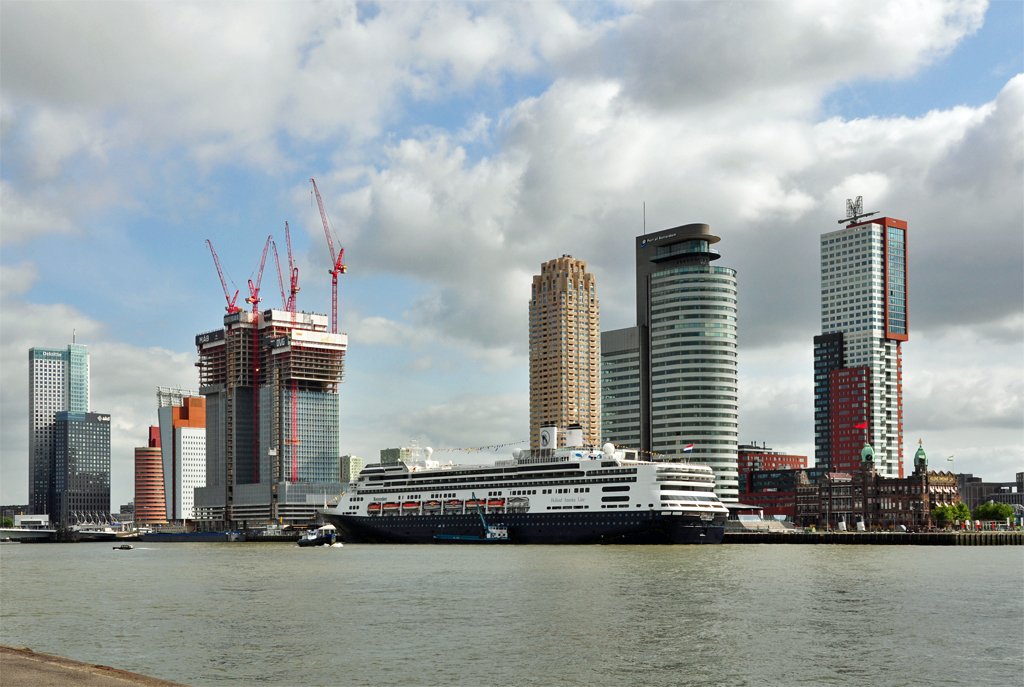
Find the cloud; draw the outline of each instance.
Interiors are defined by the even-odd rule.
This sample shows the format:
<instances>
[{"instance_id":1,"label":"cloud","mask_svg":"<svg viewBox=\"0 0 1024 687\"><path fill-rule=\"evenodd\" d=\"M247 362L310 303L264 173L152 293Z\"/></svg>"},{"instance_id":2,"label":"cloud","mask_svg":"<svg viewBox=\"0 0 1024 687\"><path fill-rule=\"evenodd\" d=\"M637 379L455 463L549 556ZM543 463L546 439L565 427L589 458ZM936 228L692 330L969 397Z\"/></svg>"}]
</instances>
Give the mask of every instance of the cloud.
<instances>
[{"instance_id":1,"label":"cloud","mask_svg":"<svg viewBox=\"0 0 1024 687\"><path fill-rule=\"evenodd\" d=\"M744 106L797 112L817 108L819 98L838 83L865 78L876 79L904 77L946 53L982 25L987 2L867 2L852 4L835 0L831 2L742 3L653 3L635 9L608 38L568 58L568 70L585 76L612 75L623 84L626 96L657 108L701 108L726 102Z\"/></svg>"},{"instance_id":2,"label":"cloud","mask_svg":"<svg viewBox=\"0 0 1024 687\"><path fill-rule=\"evenodd\" d=\"M37 238L50 233L70 233L76 230L76 224L65 214L39 195L27 197L14 186L6 181L0 181L0 227L0 240L4 244L19 243Z\"/></svg>"}]
</instances>

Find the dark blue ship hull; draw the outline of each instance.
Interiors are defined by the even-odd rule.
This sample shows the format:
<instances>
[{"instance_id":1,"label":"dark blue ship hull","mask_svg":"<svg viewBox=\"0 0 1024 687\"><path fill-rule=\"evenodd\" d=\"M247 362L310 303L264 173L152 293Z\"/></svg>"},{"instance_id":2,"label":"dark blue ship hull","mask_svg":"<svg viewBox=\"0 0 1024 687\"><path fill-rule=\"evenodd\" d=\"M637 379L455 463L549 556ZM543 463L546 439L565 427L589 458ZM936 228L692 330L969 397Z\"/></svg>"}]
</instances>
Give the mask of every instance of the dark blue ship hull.
<instances>
[{"instance_id":1,"label":"dark blue ship hull","mask_svg":"<svg viewBox=\"0 0 1024 687\"><path fill-rule=\"evenodd\" d=\"M487 515L488 525L506 525L511 543L526 544L720 544L724 536L725 516L707 522L698 517L650 511L621 512L539 513L491 514ZM479 515L355 516L322 511L325 518L338 529L340 539L347 543L434 543L437 535L481 536L481 523Z\"/></svg>"}]
</instances>

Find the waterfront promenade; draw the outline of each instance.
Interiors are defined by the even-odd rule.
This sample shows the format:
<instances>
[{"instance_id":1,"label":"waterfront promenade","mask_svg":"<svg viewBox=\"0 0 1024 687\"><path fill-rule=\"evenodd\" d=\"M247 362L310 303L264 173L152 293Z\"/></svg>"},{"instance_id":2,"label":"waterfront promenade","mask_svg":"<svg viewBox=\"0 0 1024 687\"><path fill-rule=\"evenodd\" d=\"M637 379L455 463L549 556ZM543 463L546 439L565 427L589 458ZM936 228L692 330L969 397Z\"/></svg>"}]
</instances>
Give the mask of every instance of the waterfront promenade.
<instances>
[{"instance_id":1,"label":"waterfront promenade","mask_svg":"<svg viewBox=\"0 0 1024 687\"><path fill-rule=\"evenodd\" d=\"M94 665L34 652L29 649L19 649L0 645L0 687L188 687L179 683L171 682L101 665Z\"/></svg>"},{"instance_id":2,"label":"waterfront promenade","mask_svg":"<svg viewBox=\"0 0 1024 687\"><path fill-rule=\"evenodd\" d=\"M876 545L940 546L985 546L1024 545L1024 532L947 532L925 533L875 532L727 532L723 540L723 544L821 544Z\"/></svg>"}]
</instances>

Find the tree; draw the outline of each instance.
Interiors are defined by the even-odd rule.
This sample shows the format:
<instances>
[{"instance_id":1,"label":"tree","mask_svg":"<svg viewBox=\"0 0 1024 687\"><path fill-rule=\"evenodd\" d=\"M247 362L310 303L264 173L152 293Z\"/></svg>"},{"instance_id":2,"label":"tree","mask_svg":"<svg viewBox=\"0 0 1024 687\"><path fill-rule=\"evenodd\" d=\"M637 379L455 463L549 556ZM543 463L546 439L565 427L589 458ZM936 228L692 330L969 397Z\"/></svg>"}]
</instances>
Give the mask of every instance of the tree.
<instances>
[{"instance_id":1,"label":"tree","mask_svg":"<svg viewBox=\"0 0 1024 687\"><path fill-rule=\"evenodd\" d=\"M937 527L944 527L954 520L953 515L951 512L952 508L951 506L939 506L931 509L931 517Z\"/></svg>"},{"instance_id":2,"label":"tree","mask_svg":"<svg viewBox=\"0 0 1024 687\"><path fill-rule=\"evenodd\" d=\"M971 517L970 511L964 502L960 502L950 506L953 522L962 522L969 521Z\"/></svg>"},{"instance_id":3,"label":"tree","mask_svg":"<svg viewBox=\"0 0 1024 687\"><path fill-rule=\"evenodd\" d=\"M9 517L3 517L0 521L0 525L4 528L14 528L14 520Z\"/></svg>"},{"instance_id":4,"label":"tree","mask_svg":"<svg viewBox=\"0 0 1024 687\"><path fill-rule=\"evenodd\" d=\"M1009 518L1013 518L1014 512L1013 507L1008 504L1000 503L985 503L976 507L973 514L975 520L983 521L990 520L997 520L1004 521Z\"/></svg>"}]
</instances>

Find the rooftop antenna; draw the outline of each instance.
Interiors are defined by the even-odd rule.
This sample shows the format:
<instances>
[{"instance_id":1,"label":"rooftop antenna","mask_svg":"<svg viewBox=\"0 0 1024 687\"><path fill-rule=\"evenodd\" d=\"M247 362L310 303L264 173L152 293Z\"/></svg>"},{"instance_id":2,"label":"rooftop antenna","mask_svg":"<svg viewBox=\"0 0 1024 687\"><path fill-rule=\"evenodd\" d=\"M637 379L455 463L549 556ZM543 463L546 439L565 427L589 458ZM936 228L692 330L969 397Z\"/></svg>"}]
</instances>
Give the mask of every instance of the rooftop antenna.
<instances>
[{"instance_id":1,"label":"rooftop antenna","mask_svg":"<svg viewBox=\"0 0 1024 687\"><path fill-rule=\"evenodd\" d=\"M77 343L76 342L76 329L73 328L73 344Z\"/></svg>"},{"instance_id":2,"label":"rooftop antenna","mask_svg":"<svg viewBox=\"0 0 1024 687\"><path fill-rule=\"evenodd\" d=\"M846 199L846 218L838 221L839 224L848 223L851 225L855 223L859 220L878 213L878 211L867 213L863 213L863 196L857 196L855 200L851 199Z\"/></svg>"}]
</instances>

